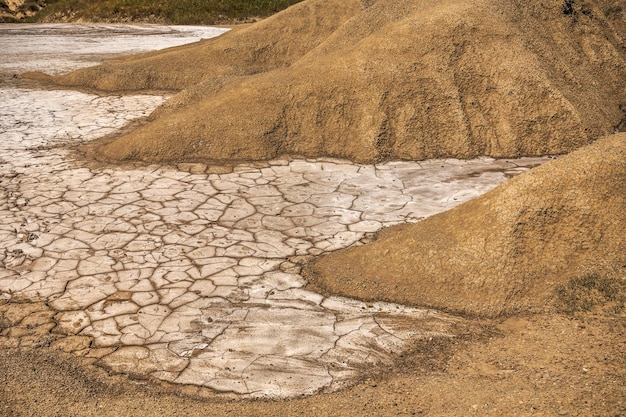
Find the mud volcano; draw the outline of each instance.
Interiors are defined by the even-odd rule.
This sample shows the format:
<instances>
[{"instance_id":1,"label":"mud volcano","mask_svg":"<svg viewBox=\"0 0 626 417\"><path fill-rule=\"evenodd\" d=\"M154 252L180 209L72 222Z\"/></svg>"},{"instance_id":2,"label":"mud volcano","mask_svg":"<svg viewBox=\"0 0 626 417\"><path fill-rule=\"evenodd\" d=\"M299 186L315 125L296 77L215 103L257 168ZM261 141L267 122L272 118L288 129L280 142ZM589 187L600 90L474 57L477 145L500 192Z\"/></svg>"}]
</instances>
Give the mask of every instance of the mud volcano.
<instances>
[{"instance_id":1,"label":"mud volcano","mask_svg":"<svg viewBox=\"0 0 626 417\"><path fill-rule=\"evenodd\" d=\"M560 0L538 3L509 0L491 1L428 1L388 0L371 2L326 0L307 0L262 22L232 31L216 39L166 51L137 56L55 78L55 83L114 91L182 89L181 93L155 113L147 125L101 149L104 156L112 160L138 159L148 161L196 160L259 160L287 154L311 157L328 156L343 157L359 162L399 159L416 160L441 157L471 158L481 155L504 157L566 153L613 131L623 116L618 106L626 101L624 43L626 27L619 13L607 14L606 1L572 3L571 10Z\"/></svg>"},{"instance_id":2,"label":"mud volcano","mask_svg":"<svg viewBox=\"0 0 626 417\"><path fill-rule=\"evenodd\" d=\"M202 166L281 157L340 157L359 162L446 157L568 155L517 177L484 196L422 222L384 229L373 243L317 258L304 266L311 288L368 300L388 300L421 307L432 307L478 319L467 321L487 328L489 333L446 345L429 338L388 369L388 374L336 393L283 402L204 403L188 398L154 396L124 387L138 396L130 400L109 389L110 415L142 402L153 416L168 401L186 410L263 415L292 414L349 415L532 415L618 415L625 411L626 364L624 359L626 280L626 135L612 133L624 126L622 109L626 101L626 20L622 1L600 0L495 1L307 0L257 24L237 28L218 38L159 52L136 55L51 79L58 85L120 93L165 90L179 93L154 112L143 127L100 145L98 157L113 162L132 160L163 163L202 162ZM19 398L3 394L23 410L65 410L69 404L95 401L79 391L70 399L49 394L55 401L39 402L39 393L28 373L32 366L19 350L0 358L0 363L20 360L25 366L0 378ZM117 358L132 371L139 354L131 347ZM203 360L200 344L183 351L192 360ZM114 293L103 304L127 302L127 294ZM51 376L58 365L47 363Z\"/></svg>"},{"instance_id":3,"label":"mud volcano","mask_svg":"<svg viewBox=\"0 0 626 417\"><path fill-rule=\"evenodd\" d=\"M55 83L115 91L169 89L182 91L153 114L149 123L101 148L101 155L108 160L181 161L222 161L268 159L280 155L344 157L358 162L445 157L468 158L483 155L502 157L567 153L615 131L623 120L622 104L626 102L626 25L622 11L609 1L574 2L444 1L383 0L371 2L324 0L307 0L264 21L194 45L134 57L54 78ZM327 257L309 270L325 288L369 299L380 298L488 316L538 309L547 304L554 287L580 272L596 255L613 265L621 262L624 184L613 179L623 164L622 137L616 137L504 187L491 195L407 230L387 232L393 236L368 247ZM428 290L419 289L410 277L417 277ZM380 282L394 282L393 288ZM526 288L530 281L539 286Z\"/></svg>"}]
</instances>

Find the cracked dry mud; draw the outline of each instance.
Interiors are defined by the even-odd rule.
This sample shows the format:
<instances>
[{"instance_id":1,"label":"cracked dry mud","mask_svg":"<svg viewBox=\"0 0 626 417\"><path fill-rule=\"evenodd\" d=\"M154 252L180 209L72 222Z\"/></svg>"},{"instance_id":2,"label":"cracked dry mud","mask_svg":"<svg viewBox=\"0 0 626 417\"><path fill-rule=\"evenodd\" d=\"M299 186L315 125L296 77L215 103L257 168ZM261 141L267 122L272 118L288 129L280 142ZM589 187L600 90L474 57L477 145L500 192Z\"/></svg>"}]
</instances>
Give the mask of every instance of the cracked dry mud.
<instances>
[{"instance_id":1,"label":"cracked dry mud","mask_svg":"<svg viewBox=\"0 0 626 417\"><path fill-rule=\"evenodd\" d=\"M99 97L76 92L28 90L8 87L0 90L0 182L3 193L0 200L0 302L42 302L52 311L43 320L55 335L65 341L64 349L93 359L114 371L177 383L204 386L219 392L251 397L287 397L341 388L375 366L388 365L417 338L454 336L454 327L462 320L439 312L385 303L368 303L337 297L325 297L307 289L299 269L310 257L365 242L383 227L403 222L414 222L486 192L508 177L547 160L539 157L505 161L486 158L472 161L441 160L362 165L336 160L281 160L239 165L226 174L201 164L138 166L132 169L98 168L71 159L67 151L49 145L87 141L119 129L129 121L147 114L165 99L160 96ZM10 327L0 333L2 346L20 346L26 336Z\"/></svg>"}]
</instances>

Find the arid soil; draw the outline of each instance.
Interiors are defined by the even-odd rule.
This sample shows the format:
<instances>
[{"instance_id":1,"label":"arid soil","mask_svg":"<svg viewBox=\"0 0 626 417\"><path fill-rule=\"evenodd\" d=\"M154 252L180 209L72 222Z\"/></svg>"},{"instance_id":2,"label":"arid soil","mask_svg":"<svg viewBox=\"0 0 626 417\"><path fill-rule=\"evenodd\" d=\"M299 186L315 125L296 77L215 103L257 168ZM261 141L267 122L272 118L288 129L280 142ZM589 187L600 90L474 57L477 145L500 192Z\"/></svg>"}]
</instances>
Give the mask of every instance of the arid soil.
<instances>
[{"instance_id":1,"label":"arid soil","mask_svg":"<svg viewBox=\"0 0 626 417\"><path fill-rule=\"evenodd\" d=\"M425 306L468 315L487 317L542 310L553 301L555 290L574 278L588 274L597 274L623 280L626 274L626 133L613 135L510 180L490 192L448 211L411 225L400 225L383 230L378 241L365 246L336 252L318 259L309 265L307 278L330 292L365 299L384 299L395 302Z\"/></svg>"},{"instance_id":2,"label":"arid soil","mask_svg":"<svg viewBox=\"0 0 626 417\"><path fill-rule=\"evenodd\" d=\"M451 344L439 344L437 340L419 346L396 367L385 370L344 391L285 401L226 401L207 398L197 389L176 389L109 375L101 369L81 364L76 357L64 354L54 346L0 350L0 416L208 416L258 416L295 415L320 416L396 416L400 415L439 416L616 416L626 414L626 362L624 356L626 333L624 311L615 314L615 303L605 301L590 311L571 314L552 313L520 316L480 322L485 328L484 334ZM46 330L36 337L37 328L32 322L19 327L34 334L33 344L45 344Z\"/></svg>"},{"instance_id":3,"label":"arid soil","mask_svg":"<svg viewBox=\"0 0 626 417\"><path fill-rule=\"evenodd\" d=\"M484 196L428 220L383 231L374 243L319 258L307 267L312 286L328 292L435 307L466 316L480 329L452 341L425 340L391 367L377 371L349 390L285 401L220 401L198 388L163 386L110 375L76 357L65 355L50 333L48 307L34 304L28 317L9 313L11 304L0 305L0 324L4 330L32 336L24 346L0 350L0 414L12 416L288 415L571 416L616 416L626 414L626 134L609 135L622 122L626 93L626 21L621 1L441 1L379 0L374 2L309 0L256 24L237 29L218 39L121 60L53 79L57 84L108 91L183 90L155 113L149 123L100 149L108 160L169 161L267 159L280 154L344 157L359 161L453 157L537 155L577 151L520 176Z\"/></svg>"},{"instance_id":4,"label":"arid soil","mask_svg":"<svg viewBox=\"0 0 626 417\"><path fill-rule=\"evenodd\" d=\"M465 311L469 315L488 314L510 306L535 311L500 315L490 319L473 318L471 331L453 340L432 339L419 343L389 368L376 369L355 386L338 392L282 401L226 401L196 387L169 386L153 382L130 380L124 375L112 375L92 365L94 359L63 353L89 347L89 338L81 336L67 338L54 332L53 311L44 304L0 304L3 349L0 353L0 412L9 416L76 416L229 415L272 416L276 415L391 416L401 415L460 416L542 415L615 416L626 413L626 361L623 353L626 346L626 324L624 270L623 199L625 134L615 135L517 177L475 201L481 203L497 200L494 196L507 195L526 202L527 213L539 213L545 205L571 203L564 212L563 231L576 243L576 229L593 237L594 230L574 221L577 213L587 213L590 227L596 220L603 222L603 240L589 239L587 250L573 251L571 272L580 268L581 275L570 277L560 257L546 249L533 257L540 267L550 260L565 273L551 278L562 281L544 286L525 275L528 264L502 266L502 275L487 275L480 288L481 297L469 295ZM388 239L404 239L442 216L458 216L466 210L465 206L417 224L385 230L376 243L361 247L367 256L380 263L372 268L382 274L377 284L365 298L394 298L418 304L422 289L435 299L447 290L442 284L439 293L423 287L413 272L408 271L403 282L394 281L395 275L384 277L383 270L397 268L393 253L403 253L390 243L390 259L375 258L378 245ZM312 264L314 269L333 259L337 272L322 281L336 292L353 294L361 286L337 279L361 264L348 259L357 250L337 252ZM558 232L545 234L522 234L550 245L564 242ZM502 288L507 288L509 280L523 279L527 288L502 297ZM524 187L534 184L546 184L548 190L561 186L560 192L544 193ZM501 234L493 234L505 247L508 243L507 223L503 221ZM450 303L458 302L455 289L464 282L450 280ZM501 204L502 221L518 206ZM525 222L530 231L545 224L539 218ZM485 210L476 220L486 223L491 211ZM19 336L21 347L9 345ZM394 289L397 284L404 285L403 294ZM579 174L572 173L571 165L578 167ZM410 256L402 261L411 268ZM436 233L445 234L450 228L444 228ZM596 166L601 159L607 167ZM365 274L363 282L371 286Z\"/></svg>"},{"instance_id":5,"label":"arid soil","mask_svg":"<svg viewBox=\"0 0 626 417\"><path fill-rule=\"evenodd\" d=\"M626 67L624 11L609 1L566 2L555 0L540 3L512 0L435 1L385 0L370 2L335 0L307 0L263 21L199 44L139 56L54 78L57 84L110 91L184 89L180 94L154 114L152 122L102 148L103 156L112 160L138 159L147 161L196 160L255 160L272 158L282 154L344 157L358 162L445 157L471 158L481 155L504 157L566 153L613 131L623 116L619 106L626 101L624 74Z\"/></svg>"}]
</instances>

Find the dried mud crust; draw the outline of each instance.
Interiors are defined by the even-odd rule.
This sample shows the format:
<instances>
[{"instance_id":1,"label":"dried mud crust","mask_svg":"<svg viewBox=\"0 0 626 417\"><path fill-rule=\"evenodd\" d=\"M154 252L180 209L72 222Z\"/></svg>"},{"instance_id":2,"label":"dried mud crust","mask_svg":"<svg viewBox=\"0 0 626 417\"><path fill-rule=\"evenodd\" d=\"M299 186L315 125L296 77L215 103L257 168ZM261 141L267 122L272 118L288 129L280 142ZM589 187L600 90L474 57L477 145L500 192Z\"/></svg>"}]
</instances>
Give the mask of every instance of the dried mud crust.
<instances>
[{"instance_id":1,"label":"dried mud crust","mask_svg":"<svg viewBox=\"0 0 626 417\"><path fill-rule=\"evenodd\" d=\"M73 415L78 416L136 415L145 416L159 414L188 416L212 414L219 415L429 415L433 416L466 415L544 415L613 416L625 413L626 371L623 354L626 344L623 286L611 286L604 282L597 286L580 279L551 294L555 303L541 314L475 321L477 336L446 341L436 338L417 344L397 362L376 374L366 375L361 383L337 393L319 395L287 401L225 401L211 397L207 391L196 387L177 388L133 380L92 367L100 352L92 347L89 338L71 336L66 338L55 330L56 325L47 305L7 303L1 306L0 399L5 415L26 416ZM586 288L600 290L588 303L578 304L574 302ZM619 135L593 145L596 151L623 137ZM620 155L614 147L612 152L601 152L597 155ZM581 163L578 167L589 174L593 173ZM569 311L567 316L559 313L557 309ZM574 153L570 158L585 159Z\"/></svg>"},{"instance_id":2,"label":"dried mud crust","mask_svg":"<svg viewBox=\"0 0 626 417\"><path fill-rule=\"evenodd\" d=\"M204 415L208 414L237 415L618 415L625 413L624 309L597 309L567 317L552 310L555 287L572 276L552 269L550 261L546 267L558 281L529 294L500 287L509 283L496 280L492 297L446 308L474 315L495 315L533 308L542 314L481 322L496 332L477 340L449 342L452 346L419 345L403 362L346 391L288 401L264 402L227 402L204 398L198 387L174 392L168 388L131 382L88 366L92 359L69 357L58 351L90 352L90 340L57 337L44 306L30 318L3 318L2 327L4 346L0 353L0 412L9 415ZM328 43L313 51L295 49L305 60L273 62L267 49L257 48L252 60L267 66L238 73L226 70L203 83L197 74L177 77L165 72L151 88L173 82L189 88L154 115L154 122L121 139L125 144L107 147L111 159L180 160L194 157L263 159L280 152L345 155L359 161L398 157L423 158L441 151L433 145L414 148L397 139L414 120L406 109L397 110L405 98L387 88L398 80L380 79L380 85L363 76L374 95L350 96L362 84L350 84L348 90L327 91L319 85L342 86L341 62L336 55L324 56L347 39L334 32ZM511 12L509 22L517 22L522 29L536 29L540 36L509 47L495 42L480 56L529 57L523 47L538 47L538 51L558 50L564 60L550 54L544 68L558 68L566 76L530 71L532 82L519 100L505 101L509 108L496 107L497 96L478 94L475 78L493 65L473 58L478 42L461 37L448 56L453 58L452 113L446 108L440 114L441 97L435 97L433 114L459 115L461 122L446 130L441 116L423 125L445 129L430 132L435 138L465 126L461 139L474 138L474 130L481 130L478 152L509 150L546 152L556 148L566 152L592 140L617 125L621 116L617 104L624 102L623 91L619 88L624 70L623 52L619 52L621 19L612 18L602 31L596 26L608 1L589 2L591 8L572 1L566 14L560 1L553 1L543 10L533 4L497 2L499 10L474 2L478 9L464 17L461 33L479 34L491 25L472 20L485 12ZM623 257L623 228L623 170L608 181L608 206L597 204L591 207L592 224L585 220L574 225L590 232L592 246L581 247L586 253L573 264L581 273L588 266L603 272L624 264ZM489 142L501 132L507 133L510 125L491 126L489 117L475 121L482 112L498 121L500 115L537 141L522 146ZM404 291L392 282L383 289L338 286L333 292L364 292L362 298L415 297L417 293ZM265 106L284 90L270 88L285 81L308 81L301 90L293 90L286 107ZM380 2L364 12L388 24L407 9ZM550 227L559 222L538 222L538 230L518 229L518 237L565 238ZM222 155L208 145L206 155L197 152L195 138L209 139L214 135L227 143ZM323 82L311 78L307 59L328 64ZM136 63L133 57L116 69L109 67L94 70L113 73L123 83L136 81L118 75ZM151 53L140 57L145 70L135 78L141 82L150 81ZM322 142L299 142L304 132L326 132ZM516 109L526 114L553 114L549 120L515 119ZM196 136L173 147L166 139L171 133ZM461 140L462 148L453 150L458 157L476 151L475 144ZM364 145L334 141L339 136L372 139ZM368 125L350 125L363 114L375 114ZM234 132L229 123L241 119L243 114L250 122ZM208 134L202 121L208 113L217 123ZM592 68L568 67L571 57L590 64ZM356 24L341 29L348 34L371 29ZM506 90L508 85L488 82L486 91ZM406 233L410 225L381 234L381 242L401 230ZM383 33L399 35L407 28L389 26ZM557 216L557 211L531 210L525 213L541 215ZM508 76L506 64L496 63L497 75ZM297 109L315 110L313 118L302 117ZM453 2L447 2L448 11L466 11ZM173 130L162 130L159 120L174 124ZM525 248L538 257L550 251L537 251L532 245ZM261 138L245 148L242 138ZM354 112L353 102L363 103L363 113ZM587 86L573 93L563 85ZM535 19L547 10L549 18L538 23ZM331 125L338 120L347 120L347 128ZM383 59L371 63L385 69L388 62ZM330 97L336 99L331 107L320 106ZM338 18L351 20L353 8ZM242 102L233 116L232 101ZM600 181L584 189L596 192ZM376 45L377 39L366 40L362 32L360 40ZM545 137L563 139L545 144ZM597 78L599 73L593 65L602 67L602 79ZM156 143L151 139L163 134L163 141ZM536 103L536 91L545 100ZM364 51L355 50L353 56L360 57ZM601 157L616 156L605 150ZM85 77L93 76L81 71L77 77ZM570 171L579 165L570 160ZM294 104L295 113L284 112ZM499 22L492 27L505 31ZM318 96L309 94L313 90L322 91ZM349 271L350 264L337 264ZM408 156L396 153L405 148ZM550 188L556 196L560 189ZM348 9L357 3L345 3Z\"/></svg>"},{"instance_id":3,"label":"dried mud crust","mask_svg":"<svg viewBox=\"0 0 626 417\"><path fill-rule=\"evenodd\" d=\"M208 167L198 164L181 171L159 166L136 170L89 169L76 161L64 163L65 153L48 148L31 168L32 155L19 159L19 154L3 165L5 202L0 212L5 220L0 258L4 267L0 281L4 299L43 299L55 311L56 333L76 336L67 340L80 345L64 347L79 355L95 355L94 351L83 351L90 335L90 347L102 348L94 358L115 371L253 396L267 395L284 397L335 389L358 377L364 368L387 366L412 337L452 336L459 333L449 329L458 319L419 309L324 297L301 288L306 284L299 274L301 263L313 255L366 241L374 230L402 221L414 221L476 195L541 160L494 161L486 159L471 161L398 162L365 167L345 162L276 161L264 167L239 166L229 174L206 174ZM19 330L10 330L6 337L20 337Z\"/></svg>"},{"instance_id":4,"label":"dried mud crust","mask_svg":"<svg viewBox=\"0 0 626 417\"><path fill-rule=\"evenodd\" d=\"M396 415L440 416L499 416L504 415L537 416L569 415L574 416L614 416L626 413L626 365L623 355L626 344L625 316L597 308L571 317L555 313L479 322L482 336L441 343L437 340L425 341L415 347L414 353L408 354L394 367L385 369L383 374L371 375L355 386L340 392L284 401L228 401L212 398L208 392L195 387L176 387L132 380L122 375L110 375L102 369L91 366L88 360L63 353L56 344L0 349L0 414L10 416L150 416L158 414L176 416L224 415L253 416L296 415L326 416ZM25 328L27 324L17 322L15 326ZM6 313L6 304L0 310Z\"/></svg>"},{"instance_id":5,"label":"dried mud crust","mask_svg":"<svg viewBox=\"0 0 626 417\"><path fill-rule=\"evenodd\" d=\"M386 225L415 220L465 200L546 159L499 160L402 162L365 166L342 161L276 160L259 166L241 165L226 174L210 173L214 168L200 164L179 164L178 170L159 165L131 169L91 168L80 161L68 161L64 151L45 146L68 135L85 139L127 119L150 104L120 102L139 98L85 96L72 91L9 91L5 101L15 118L6 121L6 129L17 141L6 143L5 161L1 168L5 192L0 214L3 219L0 249L2 298L44 299L55 311L55 336L65 331L64 349L93 358L113 370L170 381L207 386L219 391L254 396L264 395L287 396L339 388L347 379L357 378L361 367L384 366L401 352L404 336L431 335L436 329L396 316L400 312L423 316L418 310L323 297L302 289L304 282L298 275L302 258L367 240L370 233ZM44 96L52 103L63 103L64 113L40 105ZM22 348L21 330L13 329L5 335L12 338ZM35 121L22 113L35 105L39 116ZM438 321L436 313L426 312L431 325ZM33 105L19 105L30 99Z\"/></svg>"},{"instance_id":6,"label":"dried mud crust","mask_svg":"<svg viewBox=\"0 0 626 417\"><path fill-rule=\"evenodd\" d=\"M623 279L626 273L626 134L620 133L601 139L593 144L536 168L503 184L492 191L455 208L412 225L401 225L383 230L376 241L366 246L337 251L317 259L305 267L304 276L317 288L326 292L364 299L382 299L403 304L424 306L473 316L492 317L532 311L541 311L553 302L555 289L572 279L591 273Z\"/></svg>"}]
</instances>

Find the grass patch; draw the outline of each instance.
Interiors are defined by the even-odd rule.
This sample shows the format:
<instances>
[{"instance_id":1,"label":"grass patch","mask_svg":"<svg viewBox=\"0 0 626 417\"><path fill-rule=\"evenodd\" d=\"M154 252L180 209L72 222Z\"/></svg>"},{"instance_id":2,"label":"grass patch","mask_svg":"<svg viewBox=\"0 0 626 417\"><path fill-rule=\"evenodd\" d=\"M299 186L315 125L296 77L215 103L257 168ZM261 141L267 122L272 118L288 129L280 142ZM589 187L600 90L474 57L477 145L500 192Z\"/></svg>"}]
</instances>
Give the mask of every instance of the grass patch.
<instances>
[{"instance_id":1,"label":"grass patch","mask_svg":"<svg viewBox=\"0 0 626 417\"><path fill-rule=\"evenodd\" d=\"M557 289L557 295L561 310L566 313L572 314L582 312L586 312L598 307L608 307L611 313L619 313L623 311L626 300L626 286L624 282L618 279L612 279L604 277L596 273L591 273L571 280L566 284Z\"/></svg>"},{"instance_id":2,"label":"grass patch","mask_svg":"<svg viewBox=\"0 0 626 417\"><path fill-rule=\"evenodd\" d=\"M94 22L146 22L181 25L200 24L205 25L231 23L245 21L255 18L261 18L269 16L302 0L50 0L45 8L27 20L34 22L49 20L55 21L67 19L72 20L81 19Z\"/></svg>"}]
</instances>

